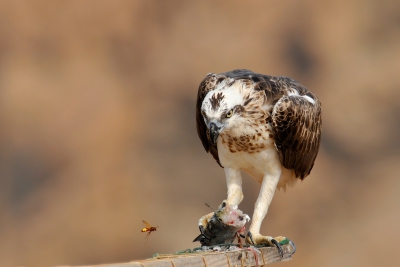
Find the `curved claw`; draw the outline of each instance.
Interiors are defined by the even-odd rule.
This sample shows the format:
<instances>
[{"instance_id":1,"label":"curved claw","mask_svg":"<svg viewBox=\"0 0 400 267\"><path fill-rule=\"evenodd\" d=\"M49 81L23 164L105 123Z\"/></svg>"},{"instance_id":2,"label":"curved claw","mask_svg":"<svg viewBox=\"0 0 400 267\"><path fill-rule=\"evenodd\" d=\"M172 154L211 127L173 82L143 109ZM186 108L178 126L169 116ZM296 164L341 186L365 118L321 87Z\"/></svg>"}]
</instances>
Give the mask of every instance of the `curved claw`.
<instances>
[{"instance_id":1,"label":"curved claw","mask_svg":"<svg viewBox=\"0 0 400 267\"><path fill-rule=\"evenodd\" d=\"M290 240L289 239L289 244L292 246L293 250L293 251L289 256L293 255L296 251L296 247L294 243Z\"/></svg>"},{"instance_id":2,"label":"curved claw","mask_svg":"<svg viewBox=\"0 0 400 267\"><path fill-rule=\"evenodd\" d=\"M277 247L281 258L283 258L283 251L282 247L279 242L274 239L271 239L271 242Z\"/></svg>"},{"instance_id":3,"label":"curved claw","mask_svg":"<svg viewBox=\"0 0 400 267\"><path fill-rule=\"evenodd\" d=\"M255 244L252 233L249 231L248 231L247 235L250 239L253 245L254 247L255 245Z\"/></svg>"}]
</instances>

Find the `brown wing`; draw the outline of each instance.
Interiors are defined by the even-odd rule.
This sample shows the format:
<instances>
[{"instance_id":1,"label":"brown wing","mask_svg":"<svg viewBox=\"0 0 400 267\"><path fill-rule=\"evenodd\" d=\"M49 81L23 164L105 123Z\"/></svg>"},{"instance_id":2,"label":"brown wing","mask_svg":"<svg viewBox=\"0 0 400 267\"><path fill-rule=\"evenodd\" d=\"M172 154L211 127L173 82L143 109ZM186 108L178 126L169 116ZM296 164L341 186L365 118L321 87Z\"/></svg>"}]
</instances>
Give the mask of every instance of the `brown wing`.
<instances>
[{"instance_id":1,"label":"brown wing","mask_svg":"<svg viewBox=\"0 0 400 267\"><path fill-rule=\"evenodd\" d=\"M283 96L274 106L271 116L271 122L273 135L281 163L286 168L294 170L296 177L303 179L309 174L314 164L319 148L321 137L322 120L321 119L321 106L317 97L305 87L288 78L280 77L282 79L286 79L282 86L294 88L302 95L306 95L315 101L315 104L311 104L308 100L303 97L297 95Z\"/></svg>"},{"instance_id":2,"label":"brown wing","mask_svg":"<svg viewBox=\"0 0 400 267\"><path fill-rule=\"evenodd\" d=\"M214 90L217 83L219 83L227 77L217 75L212 73L209 73L200 84L198 91L197 101L196 106L196 121L197 131L199 136L206 151L211 153L214 158L221 167L222 167L219 160L217 147L216 145L212 145L207 136L207 132L208 130L201 113L201 109L202 103L204 99L208 92Z\"/></svg>"}]
</instances>

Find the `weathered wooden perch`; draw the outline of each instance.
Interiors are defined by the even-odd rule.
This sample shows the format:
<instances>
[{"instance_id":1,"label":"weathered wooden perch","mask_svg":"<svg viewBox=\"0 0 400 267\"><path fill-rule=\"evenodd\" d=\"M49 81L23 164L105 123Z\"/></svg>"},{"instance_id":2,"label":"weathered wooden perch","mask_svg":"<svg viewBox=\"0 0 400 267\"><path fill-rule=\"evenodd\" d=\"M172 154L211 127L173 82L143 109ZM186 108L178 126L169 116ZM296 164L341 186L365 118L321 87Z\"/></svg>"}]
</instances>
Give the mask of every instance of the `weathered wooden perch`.
<instances>
[{"instance_id":1,"label":"weathered wooden perch","mask_svg":"<svg viewBox=\"0 0 400 267\"><path fill-rule=\"evenodd\" d=\"M241 250L217 252L204 252L181 254L166 254L160 255L156 258L119 264L112 264L102 265L105 267L179 267L183 266L202 267L220 267L253 266L257 266L254 253L245 248ZM283 259L280 256L277 247L267 247L257 248L262 254L257 253L258 262L258 266L263 266L272 263L291 260L291 256L294 252L294 248L289 244L287 244L282 246L284 253Z\"/></svg>"}]
</instances>

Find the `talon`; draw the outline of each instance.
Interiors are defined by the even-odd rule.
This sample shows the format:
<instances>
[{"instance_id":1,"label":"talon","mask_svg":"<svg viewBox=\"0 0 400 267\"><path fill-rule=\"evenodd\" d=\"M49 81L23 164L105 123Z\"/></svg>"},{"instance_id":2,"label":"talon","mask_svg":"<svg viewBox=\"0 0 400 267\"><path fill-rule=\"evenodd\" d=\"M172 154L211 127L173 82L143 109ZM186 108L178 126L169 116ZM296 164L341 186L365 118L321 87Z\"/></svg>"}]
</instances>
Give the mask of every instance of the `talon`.
<instances>
[{"instance_id":1,"label":"talon","mask_svg":"<svg viewBox=\"0 0 400 267\"><path fill-rule=\"evenodd\" d=\"M252 241L253 246L255 246L255 244L252 233L249 231L247 234L247 235L250 239L251 243Z\"/></svg>"},{"instance_id":2,"label":"talon","mask_svg":"<svg viewBox=\"0 0 400 267\"><path fill-rule=\"evenodd\" d=\"M293 251L290 255L290 256L294 254L296 251L296 247L294 243L290 240L289 239L289 244L292 246L293 250Z\"/></svg>"},{"instance_id":3,"label":"talon","mask_svg":"<svg viewBox=\"0 0 400 267\"><path fill-rule=\"evenodd\" d=\"M283 250L281 246L277 240L273 239L271 239L271 243L272 243L277 247L281 258L283 258Z\"/></svg>"}]
</instances>

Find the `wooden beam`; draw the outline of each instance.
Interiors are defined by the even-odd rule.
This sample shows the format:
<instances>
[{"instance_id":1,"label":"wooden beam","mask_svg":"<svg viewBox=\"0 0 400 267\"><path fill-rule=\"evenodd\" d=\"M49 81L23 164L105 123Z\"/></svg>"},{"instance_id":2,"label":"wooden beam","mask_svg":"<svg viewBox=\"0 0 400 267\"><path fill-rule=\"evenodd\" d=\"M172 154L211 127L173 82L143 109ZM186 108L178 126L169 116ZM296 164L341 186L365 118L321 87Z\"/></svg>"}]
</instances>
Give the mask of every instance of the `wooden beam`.
<instances>
[{"instance_id":1,"label":"wooden beam","mask_svg":"<svg viewBox=\"0 0 400 267\"><path fill-rule=\"evenodd\" d=\"M189 266L194 267L223 267L246 266L263 266L272 263L291 260L291 257L295 250L290 244L287 244L282 246L284 253L283 258L281 258L277 248L273 247L266 247L258 248L259 252L253 251L249 248L245 248L232 251L210 252L198 252L178 254L165 254L155 255L154 258L126 263L116 264L98 265L95 267L177 267ZM256 263L256 257L258 263Z\"/></svg>"}]
</instances>

